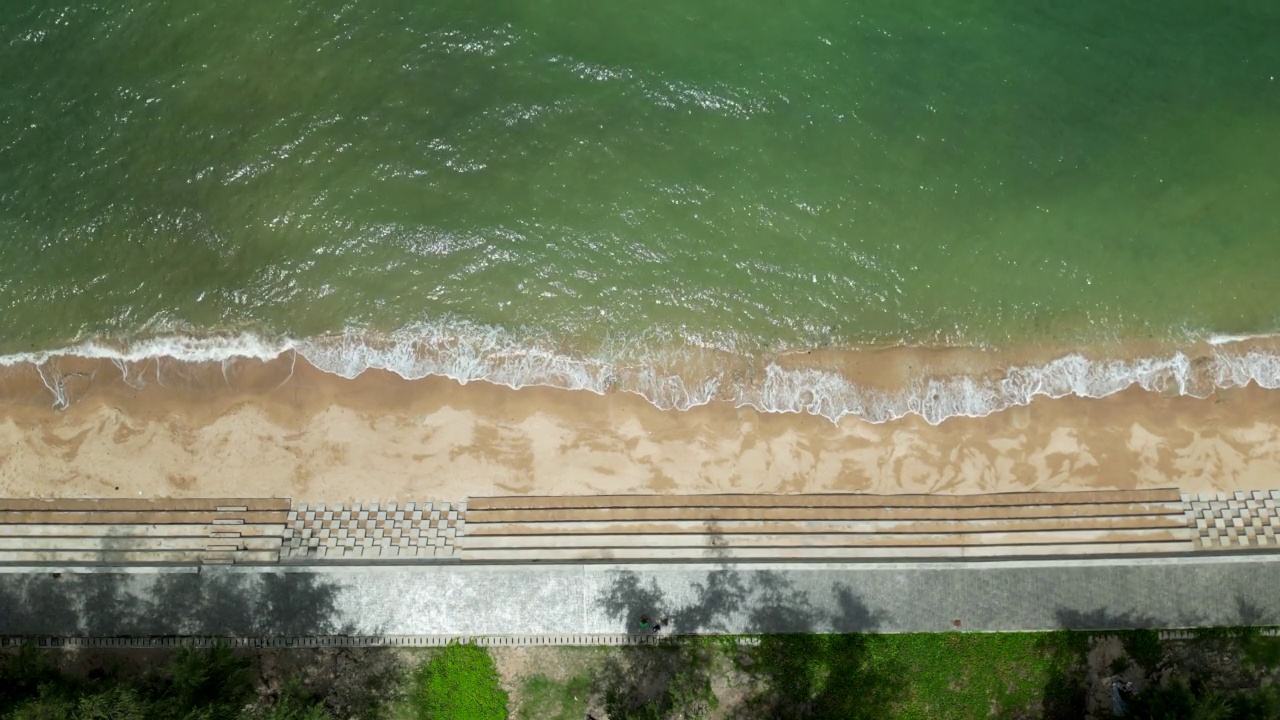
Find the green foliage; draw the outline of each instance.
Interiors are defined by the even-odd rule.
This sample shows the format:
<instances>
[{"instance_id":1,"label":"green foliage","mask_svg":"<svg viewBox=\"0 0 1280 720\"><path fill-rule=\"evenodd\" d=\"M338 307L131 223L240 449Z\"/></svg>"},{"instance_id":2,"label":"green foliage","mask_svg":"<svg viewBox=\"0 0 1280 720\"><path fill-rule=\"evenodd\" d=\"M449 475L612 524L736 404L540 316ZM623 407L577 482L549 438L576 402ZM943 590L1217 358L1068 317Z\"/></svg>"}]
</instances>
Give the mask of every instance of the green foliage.
<instances>
[{"instance_id":1,"label":"green foliage","mask_svg":"<svg viewBox=\"0 0 1280 720\"><path fill-rule=\"evenodd\" d=\"M1033 676L1043 680L1043 686L1039 694L1040 706L1039 716L1044 720L1074 720L1085 715L1086 698L1084 681L1089 647L1089 635L1082 632L1061 631L1042 634L1035 642ZM1015 710L1021 709L1010 703L1006 709ZM1033 699L1028 704L1034 706Z\"/></svg>"},{"instance_id":2,"label":"green foliage","mask_svg":"<svg viewBox=\"0 0 1280 720\"><path fill-rule=\"evenodd\" d=\"M1123 655L1115 658L1109 665L1108 670L1113 675L1121 675L1132 666L1132 662L1128 656Z\"/></svg>"},{"instance_id":3,"label":"green foliage","mask_svg":"<svg viewBox=\"0 0 1280 720\"><path fill-rule=\"evenodd\" d=\"M219 645L206 651L182 647L162 674L128 680L112 677L85 680L63 675L49 662L49 655L27 646L12 656L0 656L0 718L12 720L325 720L324 708L305 704L297 697L284 697L281 702L256 714L245 713L252 696L252 661L236 656L227 646Z\"/></svg>"},{"instance_id":4,"label":"green foliage","mask_svg":"<svg viewBox=\"0 0 1280 720\"><path fill-rule=\"evenodd\" d=\"M251 720L331 720L331 716L322 702L309 696L298 682L294 681L286 685L276 702L259 709L252 715Z\"/></svg>"},{"instance_id":5,"label":"green foliage","mask_svg":"<svg viewBox=\"0 0 1280 720\"><path fill-rule=\"evenodd\" d=\"M56 683L61 676L48 660L46 655L40 652L33 645L23 645L15 655L0 658L0 711L15 705L24 699L31 698L39 694L41 687Z\"/></svg>"},{"instance_id":6,"label":"green foliage","mask_svg":"<svg viewBox=\"0 0 1280 720\"><path fill-rule=\"evenodd\" d=\"M169 667L170 687L161 702L170 706L176 718L184 712L204 720L236 719L248 700L252 690L251 660L237 656L223 643L206 650L182 647Z\"/></svg>"},{"instance_id":7,"label":"green foliage","mask_svg":"<svg viewBox=\"0 0 1280 720\"><path fill-rule=\"evenodd\" d=\"M1274 686L1265 686L1258 689L1238 692L1231 698L1236 718L1268 719L1273 720L1280 718L1280 691Z\"/></svg>"},{"instance_id":8,"label":"green foliage","mask_svg":"<svg viewBox=\"0 0 1280 720\"><path fill-rule=\"evenodd\" d=\"M1155 672L1164 653L1158 631L1149 629L1121 631L1118 635L1130 659L1141 667L1148 673Z\"/></svg>"},{"instance_id":9,"label":"green foliage","mask_svg":"<svg viewBox=\"0 0 1280 720\"><path fill-rule=\"evenodd\" d=\"M506 720L508 695L500 687L496 668L488 651L472 644L452 643L434 656L414 673L412 680L411 702L416 716L422 720Z\"/></svg>"},{"instance_id":10,"label":"green foliage","mask_svg":"<svg viewBox=\"0 0 1280 720\"><path fill-rule=\"evenodd\" d=\"M587 700L592 692L592 678L588 675L582 674L571 678L563 682L554 681L543 675L536 675L525 680L522 684L520 695L521 703L518 713L519 720L581 720L586 714Z\"/></svg>"},{"instance_id":11,"label":"green foliage","mask_svg":"<svg viewBox=\"0 0 1280 720\"><path fill-rule=\"evenodd\" d=\"M1247 665L1270 670L1280 667L1280 637L1271 637L1254 634L1242 638L1240 642L1245 659Z\"/></svg>"},{"instance_id":12,"label":"green foliage","mask_svg":"<svg viewBox=\"0 0 1280 720\"><path fill-rule=\"evenodd\" d=\"M691 667L687 667L672 677L667 689L670 707L677 710L677 715L685 720L700 720L705 717L718 706L719 702L712 687L710 673Z\"/></svg>"},{"instance_id":13,"label":"green foliage","mask_svg":"<svg viewBox=\"0 0 1280 720\"><path fill-rule=\"evenodd\" d=\"M71 720L75 707L73 701L69 700L54 693L46 686L36 696L28 698L16 704L12 712L4 716L9 720Z\"/></svg>"},{"instance_id":14,"label":"green foliage","mask_svg":"<svg viewBox=\"0 0 1280 720\"><path fill-rule=\"evenodd\" d=\"M1247 627L1203 628L1192 631L1196 640L1219 640L1237 643L1243 653L1245 666L1269 670L1280 668L1280 637L1264 635L1263 630L1275 631L1280 628Z\"/></svg>"},{"instance_id":15,"label":"green foliage","mask_svg":"<svg viewBox=\"0 0 1280 720\"><path fill-rule=\"evenodd\" d=\"M1129 702L1129 715L1137 720L1272 720L1280 717L1280 694L1272 685L1258 689L1226 692L1212 688L1201 682L1186 683L1181 681L1175 681L1163 686L1155 686L1147 689Z\"/></svg>"},{"instance_id":16,"label":"green foliage","mask_svg":"<svg viewBox=\"0 0 1280 720\"><path fill-rule=\"evenodd\" d=\"M1191 631L1195 639L1239 639L1260 636L1263 630L1276 630L1280 629L1276 627L1250 626L1238 626L1234 627L1218 627L1196 628Z\"/></svg>"},{"instance_id":17,"label":"green foliage","mask_svg":"<svg viewBox=\"0 0 1280 720\"><path fill-rule=\"evenodd\" d=\"M148 704L131 688L119 684L103 691L83 696L76 702L75 716L76 720L145 720L148 714Z\"/></svg>"}]
</instances>

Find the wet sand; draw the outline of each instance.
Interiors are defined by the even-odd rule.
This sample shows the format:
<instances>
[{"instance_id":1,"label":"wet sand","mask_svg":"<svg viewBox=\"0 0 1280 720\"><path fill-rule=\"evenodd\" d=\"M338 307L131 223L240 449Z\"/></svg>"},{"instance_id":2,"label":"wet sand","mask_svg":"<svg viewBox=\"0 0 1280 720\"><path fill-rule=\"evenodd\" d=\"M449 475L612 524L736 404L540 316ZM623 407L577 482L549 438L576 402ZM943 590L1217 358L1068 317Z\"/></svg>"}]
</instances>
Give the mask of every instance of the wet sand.
<instances>
[{"instance_id":1,"label":"wet sand","mask_svg":"<svg viewBox=\"0 0 1280 720\"><path fill-rule=\"evenodd\" d=\"M982 418L953 418L935 427L914 416L878 425L848 417L837 424L812 415L762 413L719 401L687 411L662 411L630 393L596 394L545 388L510 389L481 382L464 385L442 377L408 381L391 373L372 370L350 381L320 371L292 355L269 362L243 361L225 365L151 361L132 367L128 384L110 361L64 359L44 367L44 378L29 364L7 368L0 379L0 497L125 497L278 496L308 500L449 499L496 494L798 492L950 493L1176 487L1188 491L1280 488L1280 392L1250 387L1216 392L1207 399L1167 396L1134 388L1102 399L1051 398ZM71 406L55 411L49 386L60 384Z\"/></svg>"}]
</instances>

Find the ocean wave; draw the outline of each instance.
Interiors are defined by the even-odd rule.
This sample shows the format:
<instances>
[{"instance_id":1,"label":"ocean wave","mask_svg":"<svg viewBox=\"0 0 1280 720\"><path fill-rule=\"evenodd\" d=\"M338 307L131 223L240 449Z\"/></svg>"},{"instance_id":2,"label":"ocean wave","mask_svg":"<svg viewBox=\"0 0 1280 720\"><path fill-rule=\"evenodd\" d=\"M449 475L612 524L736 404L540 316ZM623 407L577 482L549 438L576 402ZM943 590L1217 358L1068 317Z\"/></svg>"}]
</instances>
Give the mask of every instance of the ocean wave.
<instances>
[{"instance_id":1,"label":"ocean wave","mask_svg":"<svg viewBox=\"0 0 1280 720\"><path fill-rule=\"evenodd\" d=\"M1204 397L1214 389L1203 385L1188 356L1180 351L1167 358L1154 358L1131 361L1097 361L1075 353L1035 366L1015 366L999 371L1000 377L951 376L914 378L903 388L860 387L837 373L817 369L787 370L771 364L761 388L744 388L737 402L768 412L805 412L837 420L849 414L877 424L917 414L933 425L954 417L983 417L1009 408L1028 405L1037 396L1056 398L1075 396L1091 398L1105 397L1137 385L1149 391ZM1233 380L1243 378L1256 363L1244 361L1237 364L1242 372L1231 376ZM1280 380L1280 373L1269 380Z\"/></svg>"},{"instance_id":2,"label":"ocean wave","mask_svg":"<svg viewBox=\"0 0 1280 720\"><path fill-rule=\"evenodd\" d=\"M353 329L339 334L299 339L243 334L197 337L173 333L124 343L89 341L61 349L0 356L0 367L32 363L59 403L61 386L44 369L64 357L112 361L129 382L132 365L165 358L191 363L227 363L248 359L270 362L294 352L322 371L351 380L369 370L384 370L411 380L440 375L464 384L478 380L511 388L548 387L604 394L613 391L636 394L663 410L686 410L719 400L769 413L807 413L837 422L850 415L877 424L916 414L932 425L954 417L980 417L1031 403L1037 397L1104 397L1136 386L1151 392L1205 398L1216 390L1256 384L1266 389L1280 389L1280 352L1244 346L1251 338L1207 343L1197 353L1175 350L1163 356L1131 359L1097 359L1073 352L1042 363L995 366L975 374L932 373L926 368L899 387L881 387L856 381L827 367L796 367L798 355L762 360L694 347L639 351L640 343L613 343L611 351L579 356L559 350L549 341L532 341L501 329L466 326L420 326L381 336Z\"/></svg>"}]
</instances>

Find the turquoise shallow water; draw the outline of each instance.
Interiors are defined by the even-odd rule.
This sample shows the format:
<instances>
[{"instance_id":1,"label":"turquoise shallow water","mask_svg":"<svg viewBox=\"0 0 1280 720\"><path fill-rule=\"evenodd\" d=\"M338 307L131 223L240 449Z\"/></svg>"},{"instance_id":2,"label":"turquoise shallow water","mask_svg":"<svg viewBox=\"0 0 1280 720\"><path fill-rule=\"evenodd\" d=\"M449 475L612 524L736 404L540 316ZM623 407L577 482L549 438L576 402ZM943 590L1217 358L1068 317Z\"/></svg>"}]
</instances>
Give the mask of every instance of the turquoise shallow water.
<instances>
[{"instance_id":1,"label":"turquoise shallow water","mask_svg":"<svg viewBox=\"0 0 1280 720\"><path fill-rule=\"evenodd\" d=\"M645 354L670 346L711 346L741 353L886 344L1020 346L1276 331L1280 315L1280 6L1269 0L1138 2L719 2L583 3L548 0L509 3L318 0L72 3L14 0L0 22L0 353L57 348L96 337L243 332L304 338L337 332L397 337L479 334L509 352L524 341L572 355Z\"/></svg>"}]
</instances>

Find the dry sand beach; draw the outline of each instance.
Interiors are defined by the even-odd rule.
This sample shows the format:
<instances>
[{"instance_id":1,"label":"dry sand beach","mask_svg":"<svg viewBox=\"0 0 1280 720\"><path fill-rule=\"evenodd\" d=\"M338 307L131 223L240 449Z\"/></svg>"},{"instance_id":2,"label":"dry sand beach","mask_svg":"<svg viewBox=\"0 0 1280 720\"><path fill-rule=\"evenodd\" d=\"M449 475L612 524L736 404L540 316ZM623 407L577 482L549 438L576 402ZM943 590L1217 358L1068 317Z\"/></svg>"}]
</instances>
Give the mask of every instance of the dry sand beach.
<instances>
[{"instance_id":1,"label":"dry sand beach","mask_svg":"<svg viewBox=\"0 0 1280 720\"><path fill-rule=\"evenodd\" d=\"M57 411L35 365L21 364L5 369L0 406L0 495L12 497L125 497L276 496L318 501L431 498L453 499L494 494L797 492L941 493L1177 487L1185 491L1270 489L1280 475L1280 393L1254 386L1216 391L1205 400L1131 389L1103 398L1038 398L1029 405L978 418L953 418L934 426L914 416L876 425L849 416L837 423L807 414L769 414L719 401L686 411L661 411L632 394L507 387L437 378L408 381L388 372L369 371L351 381L318 371L301 358L285 357L274 361L195 365L154 359L131 368L131 385L110 362L63 358L57 363L71 407Z\"/></svg>"}]
</instances>

